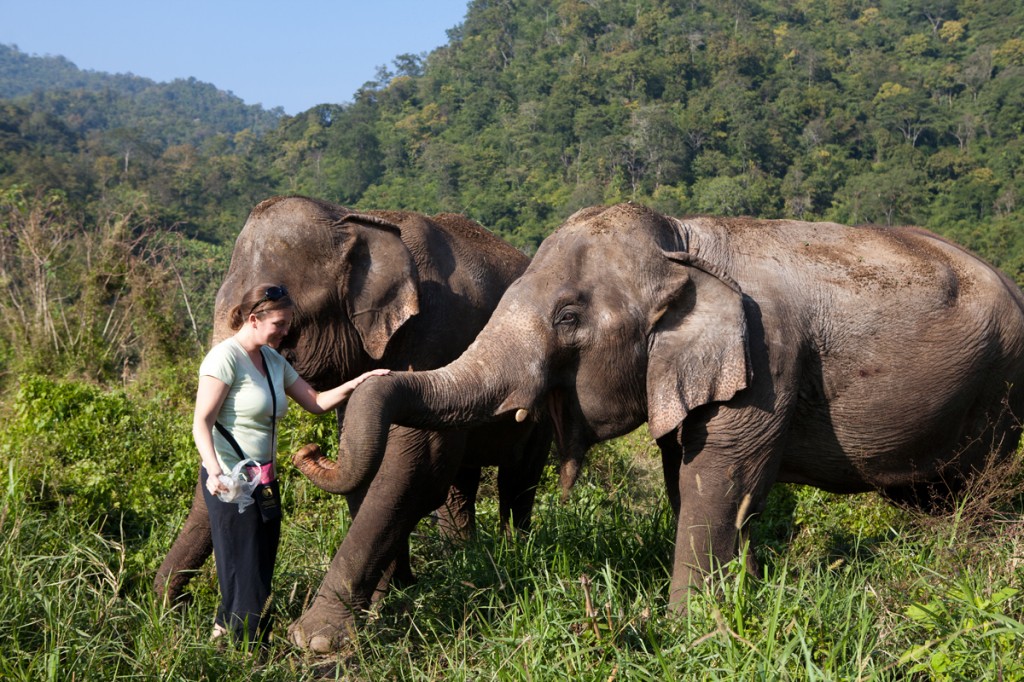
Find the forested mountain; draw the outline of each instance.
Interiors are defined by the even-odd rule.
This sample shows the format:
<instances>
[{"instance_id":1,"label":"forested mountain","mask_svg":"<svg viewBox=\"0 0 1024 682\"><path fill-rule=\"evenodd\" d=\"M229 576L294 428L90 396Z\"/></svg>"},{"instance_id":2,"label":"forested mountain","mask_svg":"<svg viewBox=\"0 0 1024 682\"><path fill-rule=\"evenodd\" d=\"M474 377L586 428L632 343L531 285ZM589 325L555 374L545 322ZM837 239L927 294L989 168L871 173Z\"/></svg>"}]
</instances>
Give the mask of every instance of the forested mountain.
<instances>
[{"instance_id":1,"label":"forested mountain","mask_svg":"<svg viewBox=\"0 0 1024 682\"><path fill-rule=\"evenodd\" d=\"M257 137L275 128L284 114L280 108L268 111L192 78L162 83L131 75L115 75L83 71L62 57L29 57L11 46L0 46L0 92L8 97L0 100L0 186L62 191L73 204L93 213L103 201L127 192L136 204L141 190L149 209L162 223L181 226L190 234L218 240L228 237L253 204L273 191L270 181L249 167L249 148Z\"/></svg>"},{"instance_id":2,"label":"forested mountain","mask_svg":"<svg viewBox=\"0 0 1024 682\"><path fill-rule=\"evenodd\" d=\"M589 204L627 199L651 203L672 213L704 212L883 223L916 222L953 234L1020 275L1019 237L1024 106L1024 5L1011 0L831 1L738 0L729 2L476 0L448 45L430 55L418 73L397 76L380 88L360 92L352 106L285 121L274 149L278 162L291 156L292 183L348 201L462 210L524 244L534 244L570 211Z\"/></svg>"},{"instance_id":3,"label":"forested mountain","mask_svg":"<svg viewBox=\"0 0 1024 682\"><path fill-rule=\"evenodd\" d=\"M463 24L450 30L448 44L423 57L401 54L346 102L316 107L293 118L261 110L194 79L159 85L137 77L82 73L60 58L28 58L9 47L0 53L0 142L0 188L24 197L59 189L69 213L88 226L126 206L150 223L222 246L230 245L253 204L275 193L303 193L351 206L463 212L529 251L574 209L631 199L673 214L706 213L834 220L847 223L918 223L952 237L1024 280L1024 3L1003 0L471 0Z\"/></svg>"},{"instance_id":4,"label":"forested mountain","mask_svg":"<svg viewBox=\"0 0 1024 682\"><path fill-rule=\"evenodd\" d=\"M101 87L57 57L45 60L54 90L18 103L28 111L50 113L69 132L80 136L79 151L123 160L102 185L132 180L131 146L147 175L180 175L187 164L214 164L225 179L243 185L253 165L269 173L267 191L304 192L351 204L463 211L524 245L533 245L568 213L584 205L625 199L648 202L673 213L702 212L834 219L847 222L915 222L958 234L984 249L990 236L1006 233L1019 216L1024 95L1024 6L1012 0L886 0L675 2L660 0L474 0L448 43L422 60L405 55L345 104L321 107L283 121L273 132L253 109L212 116L229 97L195 81L177 81L154 92L144 79L117 77ZM104 150L82 149L96 129L106 130ZM206 204L200 185L171 191ZM9 128L18 111L9 109L3 125ZM24 89L42 81L26 75Z\"/></svg>"},{"instance_id":5,"label":"forested mountain","mask_svg":"<svg viewBox=\"0 0 1024 682\"><path fill-rule=\"evenodd\" d=\"M0 45L0 99L20 100L35 111L45 111L62 117L69 126L78 131L133 127L165 144L200 143L213 133L236 133L248 128L258 133L274 128L284 113L280 107L268 111L257 105L247 105L239 98L193 78L175 80L169 83L158 83L149 79L129 74L112 74L82 70L61 56L29 56L10 45Z\"/></svg>"},{"instance_id":6,"label":"forested mountain","mask_svg":"<svg viewBox=\"0 0 1024 682\"><path fill-rule=\"evenodd\" d=\"M0 45L0 98L8 99L43 91L60 90L98 90L113 89L125 94L133 94L155 84L151 80L130 75L116 75L79 69L74 63L61 56L34 56L21 52L16 45Z\"/></svg>"}]
</instances>

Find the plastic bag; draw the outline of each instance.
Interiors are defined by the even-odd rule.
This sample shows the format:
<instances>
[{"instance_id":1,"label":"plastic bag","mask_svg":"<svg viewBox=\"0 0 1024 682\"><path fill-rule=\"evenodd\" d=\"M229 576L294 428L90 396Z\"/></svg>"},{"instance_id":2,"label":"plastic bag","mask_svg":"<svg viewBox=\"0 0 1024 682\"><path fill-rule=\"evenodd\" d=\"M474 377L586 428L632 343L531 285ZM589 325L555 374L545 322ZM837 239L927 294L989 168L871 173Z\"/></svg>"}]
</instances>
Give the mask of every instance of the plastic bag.
<instances>
[{"instance_id":1,"label":"plastic bag","mask_svg":"<svg viewBox=\"0 0 1024 682\"><path fill-rule=\"evenodd\" d=\"M252 494L260 482L260 471L259 464L251 459L245 459L236 464L229 473L222 473L219 477L220 482L227 488L226 492L219 493L218 497L221 501L238 504L240 514L248 507L256 501Z\"/></svg>"}]
</instances>

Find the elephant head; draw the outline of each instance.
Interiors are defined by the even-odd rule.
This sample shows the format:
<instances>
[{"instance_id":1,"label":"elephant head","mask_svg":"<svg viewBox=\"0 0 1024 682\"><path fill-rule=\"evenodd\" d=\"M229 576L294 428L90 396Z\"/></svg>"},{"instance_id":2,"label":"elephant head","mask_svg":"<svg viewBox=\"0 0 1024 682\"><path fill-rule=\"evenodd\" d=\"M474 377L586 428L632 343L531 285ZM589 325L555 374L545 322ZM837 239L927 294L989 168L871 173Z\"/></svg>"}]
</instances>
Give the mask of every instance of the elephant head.
<instances>
[{"instance_id":1,"label":"elephant head","mask_svg":"<svg viewBox=\"0 0 1024 682\"><path fill-rule=\"evenodd\" d=\"M647 421L655 439L677 428L689 412L704 404L727 400L747 385L749 376L745 303L738 286L719 268L686 251L685 238L675 222L634 204L581 210L543 242L527 271L508 289L482 333L455 362L436 370L418 373L395 373L358 389L349 403L341 447L358 471L355 478L365 480L377 469L390 423L433 428L459 426L512 416L521 421L551 411L561 456L561 484L566 493L578 475L586 450L596 442L621 435Z\"/></svg>"},{"instance_id":2,"label":"elephant head","mask_svg":"<svg viewBox=\"0 0 1024 682\"><path fill-rule=\"evenodd\" d=\"M370 367L373 361L380 361L394 335L420 308L416 266L397 225L377 215L356 212L324 202L300 197L275 197L259 203L251 213L236 242L227 276L217 294L215 314L214 341L218 341L232 334L228 322L231 307L247 289L262 282L286 285L297 306L293 329L280 348L299 373L318 389L328 388Z\"/></svg>"}]
</instances>

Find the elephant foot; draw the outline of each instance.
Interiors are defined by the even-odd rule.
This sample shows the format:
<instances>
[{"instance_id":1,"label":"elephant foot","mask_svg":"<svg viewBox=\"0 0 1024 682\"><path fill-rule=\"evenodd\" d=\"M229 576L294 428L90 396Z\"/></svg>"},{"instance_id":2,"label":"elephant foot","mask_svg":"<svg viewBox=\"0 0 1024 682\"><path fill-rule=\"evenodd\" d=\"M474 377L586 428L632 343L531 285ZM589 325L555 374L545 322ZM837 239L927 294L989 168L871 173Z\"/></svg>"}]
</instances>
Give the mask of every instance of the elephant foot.
<instances>
[{"instance_id":1,"label":"elephant foot","mask_svg":"<svg viewBox=\"0 0 1024 682\"><path fill-rule=\"evenodd\" d=\"M192 606L194 599L193 594L186 592L182 592L175 594L168 591L162 596L162 602L171 609L182 611L186 611Z\"/></svg>"},{"instance_id":2,"label":"elephant foot","mask_svg":"<svg viewBox=\"0 0 1024 682\"><path fill-rule=\"evenodd\" d=\"M327 654L337 652L343 649L345 644L352 642L355 638L354 628L350 626L338 626L311 616L309 611L298 620L292 623L288 629L288 637L297 648L317 654Z\"/></svg>"},{"instance_id":3,"label":"elephant foot","mask_svg":"<svg viewBox=\"0 0 1024 682\"><path fill-rule=\"evenodd\" d=\"M289 639L297 648L319 654L327 654L334 650L333 643L330 637L322 634L318 634L308 638L304 629L296 623L291 625L288 630Z\"/></svg>"}]
</instances>

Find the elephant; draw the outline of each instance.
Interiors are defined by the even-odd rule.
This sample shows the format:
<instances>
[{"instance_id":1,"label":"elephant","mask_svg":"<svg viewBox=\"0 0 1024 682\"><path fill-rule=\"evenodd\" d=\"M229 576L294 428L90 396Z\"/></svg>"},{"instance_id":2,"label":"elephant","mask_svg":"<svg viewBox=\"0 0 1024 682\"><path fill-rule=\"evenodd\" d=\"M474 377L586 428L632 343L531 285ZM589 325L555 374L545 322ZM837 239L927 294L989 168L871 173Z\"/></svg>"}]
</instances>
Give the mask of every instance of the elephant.
<instances>
[{"instance_id":1,"label":"elephant","mask_svg":"<svg viewBox=\"0 0 1024 682\"><path fill-rule=\"evenodd\" d=\"M668 594L669 612L685 612L690 593L714 570L740 555L751 517L764 509L769 489L777 482L805 484L836 493L879 492L894 502L928 508L960 489L969 477L1017 447L1024 399L1024 296L1011 280L971 253L921 228L861 226L738 217L693 216L681 220L631 203L581 209L542 242L525 273L506 291L486 326L458 360L432 371L393 373L360 386L350 399L340 445L352 481L377 473L391 424L423 428L451 428L513 418L528 423L548 414L554 425L563 491L576 479L590 445L628 433L645 423L661 452L665 486L676 521L674 560Z\"/></svg>"},{"instance_id":2,"label":"elephant","mask_svg":"<svg viewBox=\"0 0 1024 682\"><path fill-rule=\"evenodd\" d=\"M529 258L466 217L449 213L431 217L403 211L357 211L303 196L278 196L263 201L253 208L234 246L229 269L215 299L213 343L229 336L229 309L248 288L266 281L285 285L297 306L292 328L279 350L317 391L327 389L373 368L424 369L439 367L457 358L482 328L507 286L524 271ZM355 586L344 598L359 607L380 596L392 579L397 584L412 582L407 538L419 520L435 509L442 534L463 539L474 532L476 495L482 466L496 465L501 528L528 531L535 492L550 450L551 425L511 423L439 431L396 428L386 449L398 465L388 471L390 483L347 487L324 483L333 466L314 444L302 448L301 463L314 483L347 495L353 522L342 547L345 565L330 569ZM189 515L153 582L157 594L171 603L183 598L186 583L212 552L209 522L201 488L197 484ZM374 549L352 560L350 546Z\"/></svg>"}]
</instances>

